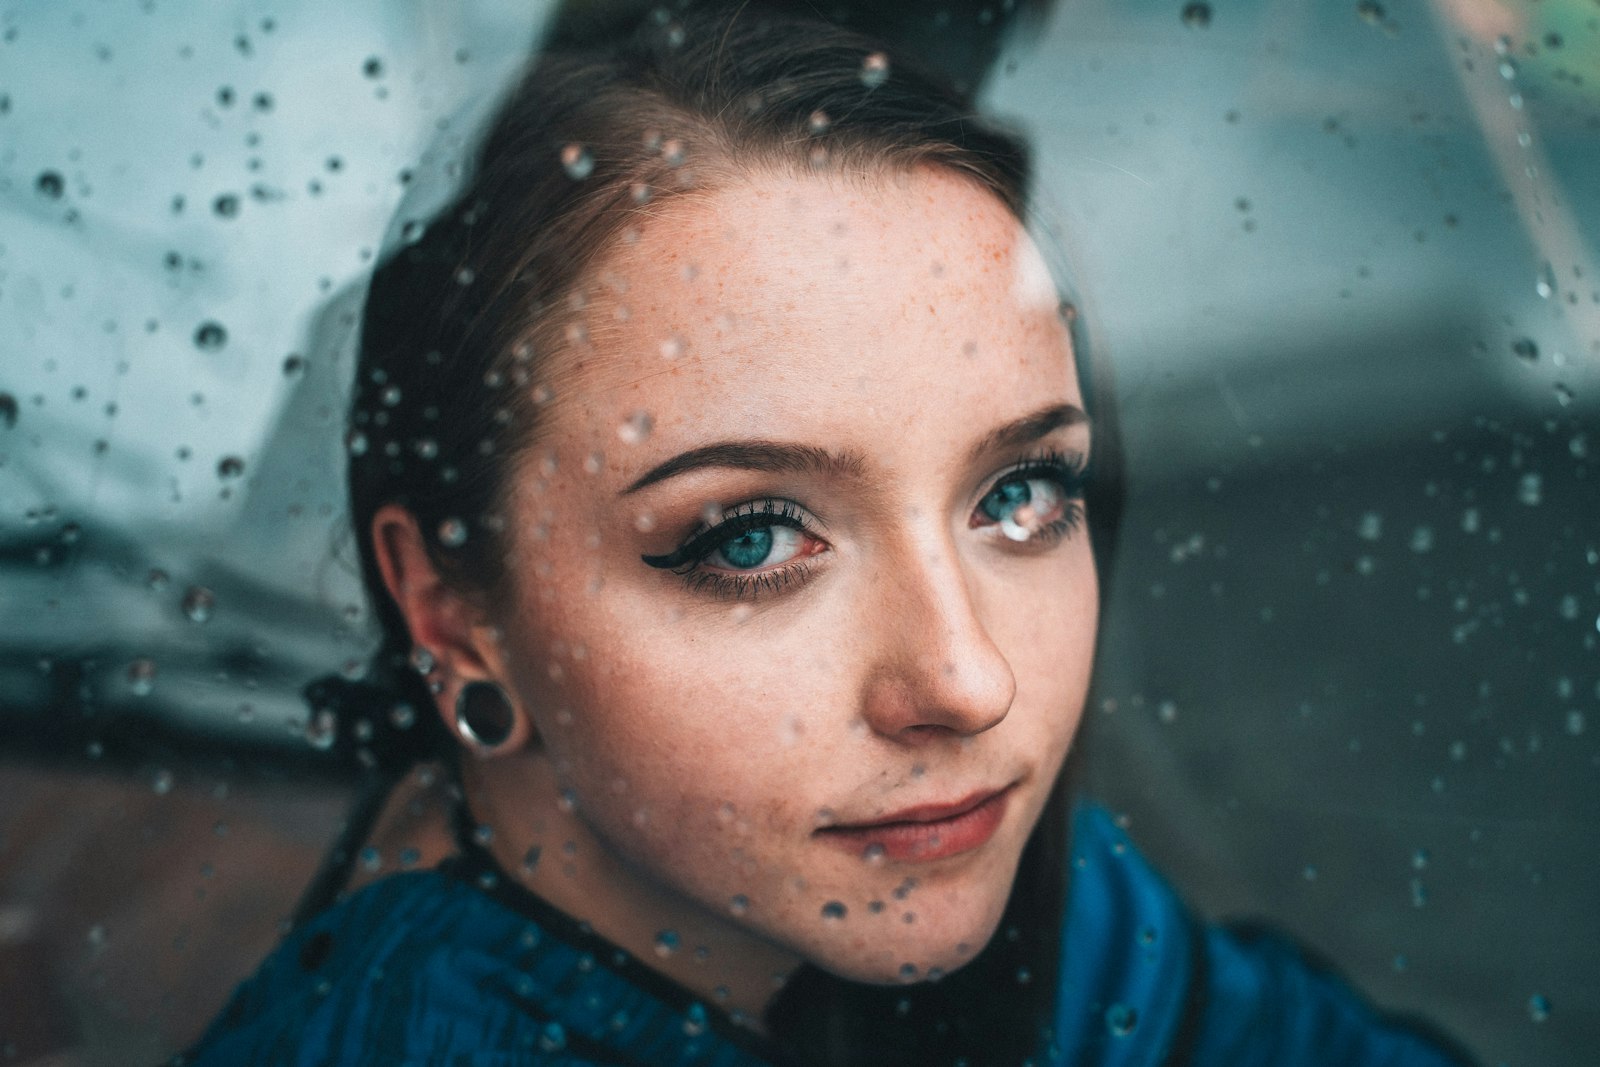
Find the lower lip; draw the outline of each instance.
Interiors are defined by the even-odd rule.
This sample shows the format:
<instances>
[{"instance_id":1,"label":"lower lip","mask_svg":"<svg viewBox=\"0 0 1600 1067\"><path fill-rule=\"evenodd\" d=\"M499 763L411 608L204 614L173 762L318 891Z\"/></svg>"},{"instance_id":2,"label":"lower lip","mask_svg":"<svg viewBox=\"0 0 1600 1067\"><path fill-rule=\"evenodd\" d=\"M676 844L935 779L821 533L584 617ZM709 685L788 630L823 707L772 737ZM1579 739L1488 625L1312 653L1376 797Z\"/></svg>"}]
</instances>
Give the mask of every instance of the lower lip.
<instances>
[{"instance_id":1,"label":"lower lip","mask_svg":"<svg viewBox=\"0 0 1600 1067\"><path fill-rule=\"evenodd\" d=\"M856 828L846 827L829 827L816 832L823 840L860 856L870 855L875 846L881 848L884 858L894 861L925 862L942 859L977 849L991 839L1003 820L1010 791L1008 787L973 808L956 816L930 822L902 822Z\"/></svg>"}]
</instances>

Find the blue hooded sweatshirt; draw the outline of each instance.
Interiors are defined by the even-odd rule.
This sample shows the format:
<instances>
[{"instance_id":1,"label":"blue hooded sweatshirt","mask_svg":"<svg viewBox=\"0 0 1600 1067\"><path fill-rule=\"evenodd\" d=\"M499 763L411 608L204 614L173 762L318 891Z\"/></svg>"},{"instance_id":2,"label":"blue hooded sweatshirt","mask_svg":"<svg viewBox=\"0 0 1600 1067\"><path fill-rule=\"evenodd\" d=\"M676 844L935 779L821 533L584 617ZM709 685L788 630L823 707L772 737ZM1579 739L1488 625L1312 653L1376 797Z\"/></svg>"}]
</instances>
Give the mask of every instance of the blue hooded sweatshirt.
<instances>
[{"instance_id":1,"label":"blue hooded sweatshirt","mask_svg":"<svg viewBox=\"0 0 1600 1067\"><path fill-rule=\"evenodd\" d=\"M296 930L240 989L194 1050L177 1061L195 1067L528 1067L775 1067L789 1062L783 1052L530 895L515 896L480 857L432 871L392 875L354 894ZM1375 1014L1345 984L1308 964L1286 941L1198 924L1101 808L1083 804L1074 815L1072 884L1063 926L1056 1004L1031 1063L1103 1067L1461 1067L1466 1063L1413 1030Z\"/></svg>"}]
</instances>

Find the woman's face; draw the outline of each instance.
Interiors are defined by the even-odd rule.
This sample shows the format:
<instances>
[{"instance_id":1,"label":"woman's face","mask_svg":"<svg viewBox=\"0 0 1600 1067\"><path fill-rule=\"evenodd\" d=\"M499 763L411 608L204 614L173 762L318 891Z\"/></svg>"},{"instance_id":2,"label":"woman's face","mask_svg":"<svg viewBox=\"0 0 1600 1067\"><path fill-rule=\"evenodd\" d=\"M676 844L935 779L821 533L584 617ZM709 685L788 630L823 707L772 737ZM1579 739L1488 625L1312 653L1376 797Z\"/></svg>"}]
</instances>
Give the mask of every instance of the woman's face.
<instances>
[{"instance_id":1,"label":"woman's face","mask_svg":"<svg viewBox=\"0 0 1600 1067\"><path fill-rule=\"evenodd\" d=\"M502 670L540 736L532 753L561 791L559 824L568 879L604 867L584 892L552 891L603 912L632 908L673 933L714 928L861 980L890 982L961 966L996 930L1019 860L1079 723L1095 637L1097 590L1078 482L1090 445L1067 332L1040 255L1002 203L969 180L930 166L905 174L864 177L760 175L708 193L670 199L589 271L546 381L554 393L509 497L515 597L500 621ZM636 920L579 911L604 934ZM555 796L527 801L545 813Z\"/></svg>"}]
</instances>

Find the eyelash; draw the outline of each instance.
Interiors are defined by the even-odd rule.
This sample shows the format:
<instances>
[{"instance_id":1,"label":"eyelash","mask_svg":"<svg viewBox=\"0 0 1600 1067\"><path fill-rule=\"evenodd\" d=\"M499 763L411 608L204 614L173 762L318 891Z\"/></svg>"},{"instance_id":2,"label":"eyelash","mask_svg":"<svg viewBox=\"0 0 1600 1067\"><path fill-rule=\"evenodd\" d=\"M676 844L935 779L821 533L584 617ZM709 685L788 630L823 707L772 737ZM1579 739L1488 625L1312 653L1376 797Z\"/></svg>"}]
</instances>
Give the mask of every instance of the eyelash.
<instances>
[{"instance_id":1,"label":"eyelash","mask_svg":"<svg viewBox=\"0 0 1600 1067\"><path fill-rule=\"evenodd\" d=\"M803 510L797 503L781 498L742 503L719 523L699 530L670 554L640 557L648 566L671 571L684 579L690 590L719 598L737 600L775 593L808 579L813 566L802 557L768 569L744 573L703 569L704 561L734 539L749 531L771 527L788 527L810 538L819 539ZM1041 478L1053 481L1062 489L1066 503L1063 516L1039 529L1032 543L1037 546L1054 545L1081 528L1084 521L1083 496L1088 473L1085 456L1048 450L1023 458L991 482L980 501L1006 483Z\"/></svg>"}]
</instances>

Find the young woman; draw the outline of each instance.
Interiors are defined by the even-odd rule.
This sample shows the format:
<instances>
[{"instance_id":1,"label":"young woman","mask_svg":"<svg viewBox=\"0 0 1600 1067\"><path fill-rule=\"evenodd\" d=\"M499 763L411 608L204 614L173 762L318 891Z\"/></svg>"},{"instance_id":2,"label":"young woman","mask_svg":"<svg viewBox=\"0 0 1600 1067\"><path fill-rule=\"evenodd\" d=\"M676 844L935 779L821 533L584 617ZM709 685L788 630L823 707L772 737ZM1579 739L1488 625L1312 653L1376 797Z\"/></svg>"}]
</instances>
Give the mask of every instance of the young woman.
<instances>
[{"instance_id":1,"label":"young woman","mask_svg":"<svg viewBox=\"0 0 1600 1067\"><path fill-rule=\"evenodd\" d=\"M544 57L502 107L461 196L387 261L372 282L350 420L352 516L385 637L368 685L334 695L383 730L403 704L438 710L398 733L460 768L462 854L438 871L395 875L310 916L238 994L189 1061L202 1064L937 1064L1444 1064L1454 1061L1412 1032L1385 1022L1280 942L1199 927L1097 808L1070 804L1063 772L1089 687L1106 532L1114 519L1114 433L1044 256L1026 232L1026 152L900 58L839 30L744 11L648 26L615 48Z\"/></svg>"}]
</instances>

